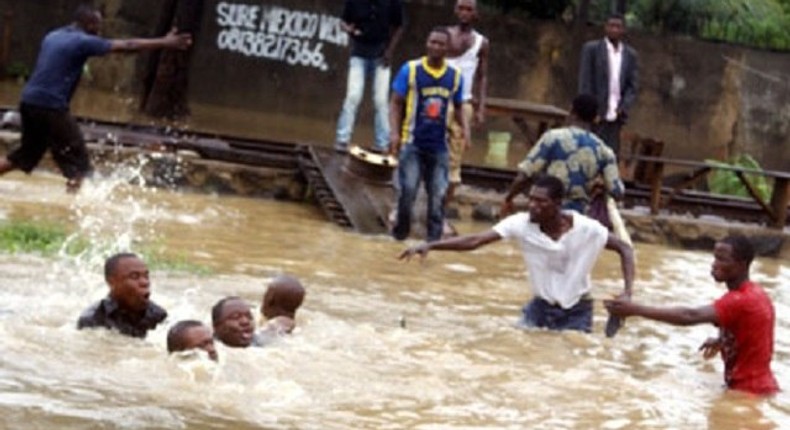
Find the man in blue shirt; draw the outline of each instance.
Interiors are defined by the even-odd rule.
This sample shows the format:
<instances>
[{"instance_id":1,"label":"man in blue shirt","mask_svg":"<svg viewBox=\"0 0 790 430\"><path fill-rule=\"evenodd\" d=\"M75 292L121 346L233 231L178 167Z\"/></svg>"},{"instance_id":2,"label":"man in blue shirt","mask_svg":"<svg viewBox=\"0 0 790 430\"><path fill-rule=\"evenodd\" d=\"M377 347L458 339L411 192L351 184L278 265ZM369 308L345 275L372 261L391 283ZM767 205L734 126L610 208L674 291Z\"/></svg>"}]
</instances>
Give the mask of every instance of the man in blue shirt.
<instances>
[{"instance_id":1,"label":"man in blue shirt","mask_svg":"<svg viewBox=\"0 0 790 430\"><path fill-rule=\"evenodd\" d=\"M390 107L390 152L394 155L399 154L398 176L399 190L396 221L392 233L397 240L404 240L410 232L412 210L420 181L424 180L428 198L427 221L427 241L435 241L441 239L444 222L444 211L443 200L447 189L449 164L447 137L447 116L449 104L453 103L455 120L462 125L464 141L469 139L469 125L463 113L462 80L460 71L447 63L445 58L450 37L445 28L434 28L429 35L426 44L427 56L410 61L403 65L393 83Z\"/></svg>"},{"instance_id":2,"label":"man in blue shirt","mask_svg":"<svg viewBox=\"0 0 790 430\"><path fill-rule=\"evenodd\" d=\"M47 34L43 40L35 68L30 79L22 91L20 110L22 121L22 133L21 146L0 160L0 176L16 168L29 173L37 166L47 149L51 150L53 158L67 181L67 190L74 193L78 190L83 179L92 169L84 140L76 122L69 112L69 104L78 84L86 61L93 56L102 56L112 52L128 52L158 49L185 49L191 45L191 36L187 34L176 34L175 29L162 38L136 39L107 39L97 36L102 24L102 17L99 11L89 6L80 6L75 13L75 21L70 25L56 29Z\"/></svg>"}]
</instances>

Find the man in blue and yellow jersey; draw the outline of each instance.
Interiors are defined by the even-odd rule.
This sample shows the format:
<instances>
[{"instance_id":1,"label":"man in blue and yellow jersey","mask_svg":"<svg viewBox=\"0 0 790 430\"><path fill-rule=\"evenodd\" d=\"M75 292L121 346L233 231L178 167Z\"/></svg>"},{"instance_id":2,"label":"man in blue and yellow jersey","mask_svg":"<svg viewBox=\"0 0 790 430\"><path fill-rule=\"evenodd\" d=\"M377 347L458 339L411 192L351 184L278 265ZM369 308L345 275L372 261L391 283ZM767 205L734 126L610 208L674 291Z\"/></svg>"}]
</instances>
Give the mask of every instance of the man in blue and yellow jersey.
<instances>
[{"instance_id":1,"label":"man in blue and yellow jersey","mask_svg":"<svg viewBox=\"0 0 790 430\"><path fill-rule=\"evenodd\" d=\"M390 152L399 157L398 173L399 189L397 205L397 217L392 233L397 240L404 240L410 232L412 210L420 181L424 179L427 196L427 241L435 241L441 239L444 223L444 212L443 201L448 185L449 162L447 136L447 124L448 106L453 103L455 120L462 125L464 140L469 140L469 126L461 107L463 101L462 90L463 83L460 71L447 63L445 58L450 38L446 28L434 28L429 35L426 44L427 56L404 63L393 83L390 107Z\"/></svg>"}]
</instances>

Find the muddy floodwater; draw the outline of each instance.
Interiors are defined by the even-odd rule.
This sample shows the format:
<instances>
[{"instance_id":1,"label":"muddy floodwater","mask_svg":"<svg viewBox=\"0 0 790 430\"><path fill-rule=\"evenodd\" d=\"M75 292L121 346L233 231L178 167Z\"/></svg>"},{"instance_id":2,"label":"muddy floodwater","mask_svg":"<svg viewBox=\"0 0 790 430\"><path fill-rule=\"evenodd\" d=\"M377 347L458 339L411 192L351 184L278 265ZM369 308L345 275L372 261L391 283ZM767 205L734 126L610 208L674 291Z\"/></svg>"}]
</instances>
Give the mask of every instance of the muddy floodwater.
<instances>
[{"instance_id":1,"label":"muddy floodwater","mask_svg":"<svg viewBox=\"0 0 790 430\"><path fill-rule=\"evenodd\" d=\"M722 391L722 362L703 360L696 348L716 330L707 326L680 328L634 319L612 340L602 335L605 314L597 300L593 334L522 331L513 326L530 292L520 253L513 244L500 243L472 253L432 253L423 264L395 260L403 245L383 236L363 236L336 228L313 206L225 196L186 194L126 185L136 175L134 167L119 167L114 177L89 182L78 197L64 194L62 178L37 171L30 177L15 172L0 179L0 222L23 220L58 224L91 244L82 254L49 256L0 254L0 428L51 429L119 428L140 429L245 429L249 428L368 429L790 429L790 398L786 392L765 401ZM238 350L219 347L220 364L174 360L165 353L165 335L170 323L191 317L210 322L210 306L225 295L239 295L257 306L267 281L281 272L300 277L308 290L295 333L265 348ZM74 324L80 311L107 292L101 273L103 259L113 250L156 251L171 261L189 262L190 270L163 267L152 271L152 299L170 311L168 321L142 341L103 331L77 331ZM722 294L724 288L711 282L711 255L637 244L636 299L656 304L705 304ZM777 319L774 369L781 386L790 387L790 270L784 262L760 258L753 267L753 278L762 283L775 302ZM619 260L606 253L594 270L595 299L610 297L621 289ZM490 226L461 221L459 229L470 233Z\"/></svg>"}]
</instances>

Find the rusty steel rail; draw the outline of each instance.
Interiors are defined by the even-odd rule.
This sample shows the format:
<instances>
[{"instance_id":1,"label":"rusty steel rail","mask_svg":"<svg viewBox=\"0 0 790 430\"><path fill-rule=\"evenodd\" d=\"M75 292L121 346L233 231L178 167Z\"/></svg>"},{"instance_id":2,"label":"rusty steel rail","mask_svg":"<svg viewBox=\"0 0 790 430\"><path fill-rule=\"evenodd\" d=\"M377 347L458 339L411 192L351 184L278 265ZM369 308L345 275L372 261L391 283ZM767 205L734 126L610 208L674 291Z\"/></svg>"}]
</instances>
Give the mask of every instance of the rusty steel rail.
<instances>
[{"instance_id":1,"label":"rusty steel rail","mask_svg":"<svg viewBox=\"0 0 790 430\"><path fill-rule=\"evenodd\" d=\"M193 150L205 158L233 163L291 170L301 172L328 218L342 227L354 228L346 210L329 191L313 147L321 146L315 144L252 139L205 132L182 130L164 127L80 119L79 121L87 139L114 145L133 146L163 151ZM734 220L759 223L764 221L762 210L757 204L736 197L722 196L705 193L675 195L664 210L670 213L686 213L694 215L715 215ZM463 165L462 172L465 184L479 188L505 192L516 175L516 170L467 165ZM650 207L650 189L643 186L626 184L625 207L643 206Z\"/></svg>"}]
</instances>

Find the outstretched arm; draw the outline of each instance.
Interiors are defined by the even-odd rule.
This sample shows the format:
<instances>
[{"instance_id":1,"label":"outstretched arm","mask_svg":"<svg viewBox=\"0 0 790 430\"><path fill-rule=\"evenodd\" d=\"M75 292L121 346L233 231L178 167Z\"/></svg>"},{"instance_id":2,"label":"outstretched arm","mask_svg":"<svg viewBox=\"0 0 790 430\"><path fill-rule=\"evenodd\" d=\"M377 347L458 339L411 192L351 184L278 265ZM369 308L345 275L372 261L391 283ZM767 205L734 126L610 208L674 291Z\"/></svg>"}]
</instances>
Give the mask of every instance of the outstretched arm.
<instances>
[{"instance_id":1,"label":"outstretched arm","mask_svg":"<svg viewBox=\"0 0 790 430\"><path fill-rule=\"evenodd\" d=\"M430 250L469 251L502 239L502 237L495 230L488 230L480 233L456 237L434 242L427 242L407 249L400 254L398 258L409 260L416 254L420 255L424 259Z\"/></svg>"},{"instance_id":2,"label":"outstretched arm","mask_svg":"<svg viewBox=\"0 0 790 430\"><path fill-rule=\"evenodd\" d=\"M189 34L178 34L176 29L174 28L165 36L158 38L113 39L109 41L111 45L110 52L133 52L146 50L165 49L178 49L183 50L188 48L192 43L192 36Z\"/></svg>"},{"instance_id":3,"label":"outstretched arm","mask_svg":"<svg viewBox=\"0 0 790 430\"><path fill-rule=\"evenodd\" d=\"M680 326L685 326L701 324L705 323L718 324L718 318L713 306L709 305L696 308L686 307L658 307L643 305L632 302L622 299L606 300L604 302L607 309L611 314L622 317L639 316L649 319Z\"/></svg>"},{"instance_id":4,"label":"outstretched arm","mask_svg":"<svg viewBox=\"0 0 790 430\"><path fill-rule=\"evenodd\" d=\"M610 233L606 243L605 248L616 252L619 254L621 261L621 265L624 281L624 294L629 300L632 294L632 287L635 274L633 248L625 242L616 237Z\"/></svg>"}]
</instances>

